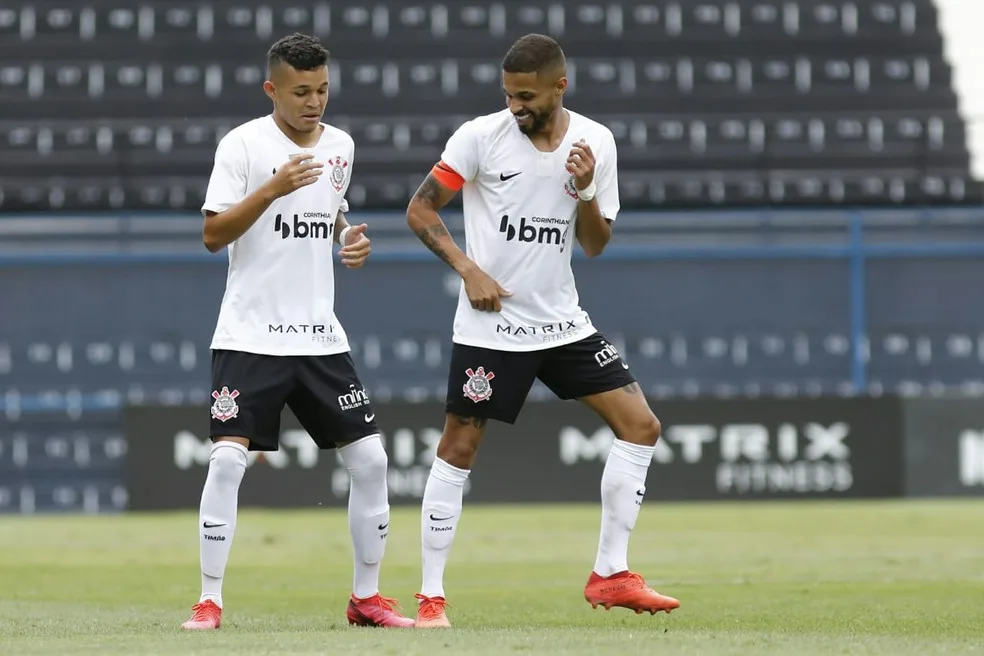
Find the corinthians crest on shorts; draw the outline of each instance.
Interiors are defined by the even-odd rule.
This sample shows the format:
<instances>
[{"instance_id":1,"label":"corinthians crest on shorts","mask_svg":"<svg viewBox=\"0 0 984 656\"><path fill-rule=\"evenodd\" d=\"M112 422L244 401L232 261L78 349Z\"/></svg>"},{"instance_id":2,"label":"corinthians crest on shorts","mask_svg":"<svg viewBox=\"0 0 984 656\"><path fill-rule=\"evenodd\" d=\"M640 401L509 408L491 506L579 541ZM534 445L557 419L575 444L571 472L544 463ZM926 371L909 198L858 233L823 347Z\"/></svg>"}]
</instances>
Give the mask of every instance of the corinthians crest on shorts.
<instances>
[{"instance_id":1,"label":"corinthians crest on shorts","mask_svg":"<svg viewBox=\"0 0 984 656\"><path fill-rule=\"evenodd\" d=\"M463 385L464 396L476 403L489 399L492 394L492 390L490 382L496 375L492 372L485 372L484 367L479 366L476 371L468 368L465 372L468 377L468 381Z\"/></svg>"},{"instance_id":2,"label":"corinthians crest on shorts","mask_svg":"<svg viewBox=\"0 0 984 656\"><path fill-rule=\"evenodd\" d=\"M339 192L343 189L347 174L348 162L339 156L333 159L329 159L328 164L330 167L330 180L334 188Z\"/></svg>"},{"instance_id":3,"label":"corinthians crest on shorts","mask_svg":"<svg viewBox=\"0 0 984 656\"><path fill-rule=\"evenodd\" d=\"M235 400L239 395L238 390L229 391L228 387L223 386L221 391L213 391L211 395L215 400L211 408L212 417L223 422L238 416L239 407Z\"/></svg>"}]
</instances>

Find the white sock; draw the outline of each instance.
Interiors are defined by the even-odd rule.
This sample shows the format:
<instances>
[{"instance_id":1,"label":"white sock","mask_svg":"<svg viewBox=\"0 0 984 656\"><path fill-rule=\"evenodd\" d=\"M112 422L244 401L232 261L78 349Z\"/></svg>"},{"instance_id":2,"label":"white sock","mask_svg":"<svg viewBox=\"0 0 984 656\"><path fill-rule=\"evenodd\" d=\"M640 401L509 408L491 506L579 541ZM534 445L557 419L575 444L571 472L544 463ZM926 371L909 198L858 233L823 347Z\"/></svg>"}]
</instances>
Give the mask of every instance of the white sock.
<instances>
[{"instance_id":1,"label":"white sock","mask_svg":"<svg viewBox=\"0 0 984 656\"><path fill-rule=\"evenodd\" d=\"M617 438L613 444L604 468L601 483L602 518L598 550L594 570L599 576L606 577L627 570L628 546L630 535L638 517L645 492L646 477L656 447L631 444Z\"/></svg>"},{"instance_id":2,"label":"white sock","mask_svg":"<svg viewBox=\"0 0 984 656\"><path fill-rule=\"evenodd\" d=\"M200 542L200 558L202 578L202 592L200 601L210 600L222 607L222 584L237 521L238 491L246 469L248 449L235 442L221 441L213 444L210 454L209 467L201 498L199 520Z\"/></svg>"},{"instance_id":3,"label":"white sock","mask_svg":"<svg viewBox=\"0 0 984 656\"><path fill-rule=\"evenodd\" d=\"M422 558L422 579L421 594L430 597L444 597L443 578L445 569L463 505L463 488L471 470L459 469L438 458L435 458L426 484L422 502L421 526Z\"/></svg>"},{"instance_id":4,"label":"white sock","mask_svg":"<svg viewBox=\"0 0 984 656\"><path fill-rule=\"evenodd\" d=\"M387 475L388 459L378 434L366 437L340 448L339 453L350 474L350 489L348 511L348 518L354 554L353 595L363 600L378 594L380 565L384 554L390 524L390 509L388 501Z\"/></svg>"}]
</instances>

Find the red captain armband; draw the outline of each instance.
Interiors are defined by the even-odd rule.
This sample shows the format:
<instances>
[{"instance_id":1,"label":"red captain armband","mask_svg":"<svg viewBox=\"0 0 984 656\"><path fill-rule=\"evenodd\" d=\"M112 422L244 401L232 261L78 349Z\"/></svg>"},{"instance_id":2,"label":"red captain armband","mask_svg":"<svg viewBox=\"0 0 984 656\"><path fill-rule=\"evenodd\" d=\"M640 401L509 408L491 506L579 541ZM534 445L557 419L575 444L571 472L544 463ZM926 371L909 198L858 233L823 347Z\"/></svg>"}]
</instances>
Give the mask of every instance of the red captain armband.
<instances>
[{"instance_id":1,"label":"red captain armband","mask_svg":"<svg viewBox=\"0 0 984 656\"><path fill-rule=\"evenodd\" d=\"M454 191L460 190L465 183L465 179L441 160L431 169L431 175L444 186Z\"/></svg>"}]
</instances>

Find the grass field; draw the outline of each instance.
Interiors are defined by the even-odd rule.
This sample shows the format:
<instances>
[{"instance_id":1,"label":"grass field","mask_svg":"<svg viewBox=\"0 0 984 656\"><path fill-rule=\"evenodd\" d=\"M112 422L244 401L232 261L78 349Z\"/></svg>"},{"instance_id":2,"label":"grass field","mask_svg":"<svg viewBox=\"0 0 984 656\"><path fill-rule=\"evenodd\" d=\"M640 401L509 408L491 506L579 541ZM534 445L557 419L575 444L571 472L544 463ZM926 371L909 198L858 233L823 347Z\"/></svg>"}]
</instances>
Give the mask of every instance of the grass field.
<instances>
[{"instance_id":1,"label":"grass field","mask_svg":"<svg viewBox=\"0 0 984 656\"><path fill-rule=\"evenodd\" d=\"M446 579L454 629L437 632L359 629L346 625L344 609L350 587L350 551L344 514L334 510L294 512L242 511L226 579L224 628L213 634L183 634L178 629L199 594L196 518L192 513L95 517L0 518L0 654L431 654L674 654L921 654L984 653L984 503L973 501L646 505L635 532L629 562L658 589L681 599L682 608L670 615L636 615L625 610L592 611L581 593L595 554L598 518L595 507L466 507ZM413 509L394 510L382 590L410 607L419 583L419 517Z\"/></svg>"}]
</instances>

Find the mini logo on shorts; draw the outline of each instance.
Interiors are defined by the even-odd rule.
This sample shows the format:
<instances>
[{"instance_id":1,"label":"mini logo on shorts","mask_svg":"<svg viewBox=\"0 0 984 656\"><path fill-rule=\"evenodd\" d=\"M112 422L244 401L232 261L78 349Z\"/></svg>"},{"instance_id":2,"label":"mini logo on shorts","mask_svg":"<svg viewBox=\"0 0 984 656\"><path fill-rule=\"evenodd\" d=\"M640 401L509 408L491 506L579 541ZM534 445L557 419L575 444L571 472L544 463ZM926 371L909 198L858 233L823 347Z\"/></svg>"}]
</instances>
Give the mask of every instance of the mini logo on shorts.
<instances>
[{"instance_id":1,"label":"mini logo on shorts","mask_svg":"<svg viewBox=\"0 0 984 656\"><path fill-rule=\"evenodd\" d=\"M339 406L342 411L346 411L357 408L364 407L368 409L369 403L369 398L367 390L363 386L361 389L354 384L350 384L349 392L345 394L339 395L337 399ZM366 419L367 424L372 419Z\"/></svg>"},{"instance_id":2,"label":"mini logo on shorts","mask_svg":"<svg viewBox=\"0 0 984 656\"><path fill-rule=\"evenodd\" d=\"M341 192L346 179L346 171L348 164L348 162L340 157L335 157L333 160L329 158L328 163L331 167L330 180L336 191Z\"/></svg>"},{"instance_id":3,"label":"mini logo on shorts","mask_svg":"<svg viewBox=\"0 0 984 656\"><path fill-rule=\"evenodd\" d=\"M615 346L603 340L602 342L603 348L594 354L594 358L600 367L604 367L620 359L620 354ZM629 368L623 363L623 368Z\"/></svg>"},{"instance_id":4,"label":"mini logo on shorts","mask_svg":"<svg viewBox=\"0 0 984 656\"><path fill-rule=\"evenodd\" d=\"M237 417L239 408L235 400L239 395L238 390L229 391L228 387L224 387L219 391L213 391L211 395L215 400L211 408L212 417L220 421L224 422L229 419Z\"/></svg>"},{"instance_id":5,"label":"mini logo on shorts","mask_svg":"<svg viewBox=\"0 0 984 656\"><path fill-rule=\"evenodd\" d=\"M476 403L487 400L491 397L492 393L490 382L496 375L492 372L485 372L484 367L479 366L476 372L470 368L465 371L469 379L463 386L464 395Z\"/></svg>"}]
</instances>

